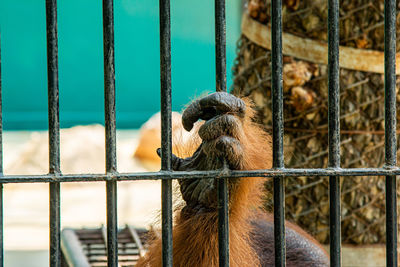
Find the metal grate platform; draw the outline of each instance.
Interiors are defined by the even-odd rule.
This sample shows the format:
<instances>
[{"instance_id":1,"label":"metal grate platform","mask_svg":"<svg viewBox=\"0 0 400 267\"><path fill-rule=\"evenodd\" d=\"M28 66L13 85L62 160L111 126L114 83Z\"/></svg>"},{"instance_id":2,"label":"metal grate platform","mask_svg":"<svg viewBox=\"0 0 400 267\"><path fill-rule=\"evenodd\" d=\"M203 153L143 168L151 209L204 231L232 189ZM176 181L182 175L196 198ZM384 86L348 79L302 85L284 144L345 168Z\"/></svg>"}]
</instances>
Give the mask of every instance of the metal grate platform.
<instances>
[{"instance_id":1,"label":"metal grate platform","mask_svg":"<svg viewBox=\"0 0 400 267\"><path fill-rule=\"evenodd\" d=\"M106 229L104 226L100 228L90 229L63 229L61 237L62 263L62 267L90 267L100 267L107 266L107 236ZM140 229L127 225L118 231L118 252L119 266L123 267L134 266L141 255L142 257L146 251L146 239L148 231L144 229Z\"/></svg>"}]
</instances>

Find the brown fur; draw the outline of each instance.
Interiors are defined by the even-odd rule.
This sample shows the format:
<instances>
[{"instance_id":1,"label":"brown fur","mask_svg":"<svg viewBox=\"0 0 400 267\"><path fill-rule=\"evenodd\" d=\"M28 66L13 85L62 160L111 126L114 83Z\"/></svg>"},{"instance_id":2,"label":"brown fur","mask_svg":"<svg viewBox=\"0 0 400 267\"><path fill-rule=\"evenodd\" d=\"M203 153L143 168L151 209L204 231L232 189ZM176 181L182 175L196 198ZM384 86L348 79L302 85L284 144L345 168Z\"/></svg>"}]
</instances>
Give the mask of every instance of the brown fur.
<instances>
[{"instance_id":1,"label":"brown fur","mask_svg":"<svg viewBox=\"0 0 400 267\"><path fill-rule=\"evenodd\" d=\"M229 212L230 266L264 266L260 261L260 252L255 249L252 239L254 239L254 222L259 218L263 183L263 178L243 178L238 180L233 188L231 187L229 200L230 208ZM218 266L218 234L217 227L218 217L216 212L207 212L196 214L192 216L184 216L178 211L173 229L173 265L179 267L193 266L206 267ZM270 137L256 124L252 120L254 113L247 100L246 116L242 120L243 130L237 132L239 136L235 136L241 143L243 150L241 170L268 169L272 167L271 142ZM154 267L162 266L161 257L162 247L160 238L153 241L146 256L140 259L137 266ZM197 141L193 143L193 151L198 145Z\"/></svg>"}]
</instances>

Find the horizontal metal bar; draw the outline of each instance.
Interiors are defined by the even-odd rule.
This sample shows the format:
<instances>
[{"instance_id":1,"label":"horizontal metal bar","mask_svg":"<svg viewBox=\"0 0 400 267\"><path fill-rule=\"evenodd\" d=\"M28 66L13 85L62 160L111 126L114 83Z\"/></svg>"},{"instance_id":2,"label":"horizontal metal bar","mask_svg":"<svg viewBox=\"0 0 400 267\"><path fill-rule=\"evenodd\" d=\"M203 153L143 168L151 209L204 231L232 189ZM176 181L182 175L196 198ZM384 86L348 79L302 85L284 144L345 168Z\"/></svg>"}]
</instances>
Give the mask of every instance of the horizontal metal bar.
<instances>
[{"instance_id":1,"label":"horizontal metal bar","mask_svg":"<svg viewBox=\"0 0 400 267\"><path fill-rule=\"evenodd\" d=\"M389 169L381 168L358 168L342 169L338 168L326 169L321 168L309 169L276 169L262 170L240 171L193 171L189 172L181 171L169 171L149 172L127 173L103 174L72 174L54 175L50 174L44 175L6 175L0 176L0 183L36 183L59 182L84 182L107 181L113 180L118 181L147 180L191 179L223 178L260 177L284 177L289 176L293 177L306 176L391 176L400 175L400 168L394 167Z\"/></svg>"}]
</instances>

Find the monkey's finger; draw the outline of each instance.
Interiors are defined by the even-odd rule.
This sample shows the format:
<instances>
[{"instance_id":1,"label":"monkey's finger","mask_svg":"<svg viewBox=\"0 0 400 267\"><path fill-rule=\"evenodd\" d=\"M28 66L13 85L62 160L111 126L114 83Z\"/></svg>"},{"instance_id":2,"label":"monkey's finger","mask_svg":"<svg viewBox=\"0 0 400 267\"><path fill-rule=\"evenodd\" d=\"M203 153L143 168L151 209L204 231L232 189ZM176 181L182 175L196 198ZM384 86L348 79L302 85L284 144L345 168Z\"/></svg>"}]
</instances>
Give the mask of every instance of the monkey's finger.
<instances>
[{"instance_id":1,"label":"monkey's finger","mask_svg":"<svg viewBox=\"0 0 400 267\"><path fill-rule=\"evenodd\" d=\"M225 114L213 118L205 122L200 128L198 133L202 140L207 141L212 140L224 135L233 137L240 140L240 136L243 136L243 132L241 120L235 116L229 114Z\"/></svg>"},{"instance_id":2,"label":"monkey's finger","mask_svg":"<svg viewBox=\"0 0 400 267\"><path fill-rule=\"evenodd\" d=\"M180 171L183 169L181 169L184 164L185 159L180 158L175 155L172 152L171 156L171 160L172 168L174 171ZM158 148L157 151L158 156L161 158L161 148Z\"/></svg>"},{"instance_id":3,"label":"monkey's finger","mask_svg":"<svg viewBox=\"0 0 400 267\"><path fill-rule=\"evenodd\" d=\"M197 101L192 102L184 111L182 115L182 124L185 130L189 131L192 129L195 122L203 116L198 99Z\"/></svg>"},{"instance_id":4,"label":"monkey's finger","mask_svg":"<svg viewBox=\"0 0 400 267\"><path fill-rule=\"evenodd\" d=\"M242 169L244 152L240 142L236 139L232 137L226 136L222 136L214 140L209 141L205 141L203 146L203 150L207 158L222 159L226 159L230 169L234 170L238 170ZM214 160L216 163L217 165L217 160Z\"/></svg>"},{"instance_id":5,"label":"monkey's finger","mask_svg":"<svg viewBox=\"0 0 400 267\"><path fill-rule=\"evenodd\" d=\"M207 120L217 115L217 111L215 107L203 108L201 107L200 102L201 101L197 100L193 102L184 110L184 111L182 115L182 124L185 130L190 131L193 127L194 123L196 122L200 119Z\"/></svg>"},{"instance_id":6,"label":"monkey's finger","mask_svg":"<svg viewBox=\"0 0 400 267\"><path fill-rule=\"evenodd\" d=\"M195 101L188 106L183 113L182 118L182 123L185 130L190 131L193 127L194 123L199 119L208 120L218 115L229 113L233 113L243 118L244 114L245 108L246 107L244 101L228 93L222 92L217 92Z\"/></svg>"},{"instance_id":7,"label":"monkey's finger","mask_svg":"<svg viewBox=\"0 0 400 267\"><path fill-rule=\"evenodd\" d=\"M233 113L239 116L244 116L245 109L246 107L245 102L241 99L231 94L224 92L216 92L205 97L199 100L200 107L204 114L208 112L206 111L210 111L213 113L214 108L216 111L216 115L227 113Z\"/></svg>"}]
</instances>

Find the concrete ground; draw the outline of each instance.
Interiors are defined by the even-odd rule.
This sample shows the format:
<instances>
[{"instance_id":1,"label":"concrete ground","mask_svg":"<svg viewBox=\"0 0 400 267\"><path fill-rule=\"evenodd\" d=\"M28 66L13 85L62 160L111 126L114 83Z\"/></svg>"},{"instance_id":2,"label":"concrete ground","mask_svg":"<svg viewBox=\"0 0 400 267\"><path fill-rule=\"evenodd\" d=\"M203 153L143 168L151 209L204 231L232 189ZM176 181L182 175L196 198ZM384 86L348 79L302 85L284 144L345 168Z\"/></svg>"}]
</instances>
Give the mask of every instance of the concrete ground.
<instances>
[{"instance_id":1,"label":"concrete ground","mask_svg":"<svg viewBox=\"0 0 400 267\"><path fill-rule=\"evenodd\" d=\"M49 206L48 184L7 184L4 188L4 230L5 260L6 266L33 266L32 261L39 266L48 266ZM87 183L63 183L61 189L61 215L62 227L98 227L106 223L106 191L104 182L89 182ZM64 173L104 173L104 131L103 126L98 126L79 127L63 130L61 134L61 168ZM5 132L3 136L4 144L4 162L5 174L44 174L48 171L47 132ZM132 182L119 182L118 187L118 221L121 226L127 223L137 226L147 227L153 222L157 220L160 208L160 181L134 181ZM149 171L141 163L132 157L138 140L138 130L118 130L117 135L117 155L119 172L136 172Z\"/></svg>"}]
</instances>

